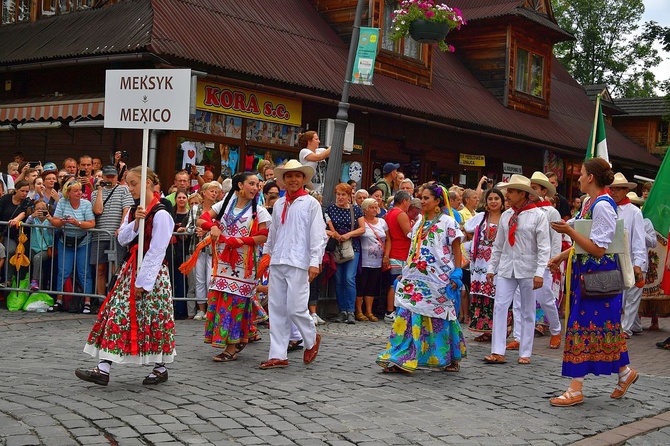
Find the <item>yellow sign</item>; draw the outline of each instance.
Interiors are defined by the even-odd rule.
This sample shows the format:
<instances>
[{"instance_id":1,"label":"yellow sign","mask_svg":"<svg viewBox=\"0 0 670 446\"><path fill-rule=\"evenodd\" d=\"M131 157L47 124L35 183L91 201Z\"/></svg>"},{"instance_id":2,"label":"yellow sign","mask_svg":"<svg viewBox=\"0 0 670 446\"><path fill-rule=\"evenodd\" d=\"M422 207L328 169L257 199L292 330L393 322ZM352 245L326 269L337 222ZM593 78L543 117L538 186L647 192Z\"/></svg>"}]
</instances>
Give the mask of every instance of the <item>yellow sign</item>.
<instances>
[{"instance_id":1,"label":"yellow sign","mask_svg":"<svg viewBox=\"0 0 670 446\"><path fill-rule=\"evenodd\" d=\"M485 166L485 155L476 155L460 153L459 162L460 165L483 167Z\"/></svg>"},{"instance_id":2,"label":"yellow sign","mask_svg":"<svg viewBox=\"0 0 670 446\"><path fill-rule=\"evenodd\" d=\"M225 85L206 81L197 81L196 108L213 112L297 126L302 126L302 105L301 101Z\"/></svg>"}]
</instances>

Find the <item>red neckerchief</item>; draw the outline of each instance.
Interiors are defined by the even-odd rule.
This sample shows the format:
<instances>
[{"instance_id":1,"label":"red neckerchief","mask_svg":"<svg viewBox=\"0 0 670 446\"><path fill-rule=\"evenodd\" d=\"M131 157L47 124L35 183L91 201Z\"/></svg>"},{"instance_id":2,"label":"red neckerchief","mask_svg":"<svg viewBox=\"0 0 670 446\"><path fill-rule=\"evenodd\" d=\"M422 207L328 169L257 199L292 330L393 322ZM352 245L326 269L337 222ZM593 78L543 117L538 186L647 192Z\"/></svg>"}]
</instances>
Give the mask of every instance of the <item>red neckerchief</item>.
<instances>
[{"instance_id":1,"label":"red neckerchief","mask_svg":"<svg viewBox=\"0 0 670 446\"><path fill-rule=\"evenodd\" d=\"M624 199L617 203L617 206L621 206L623 205L630 204L631 202L629 198L627 197L624 198Z\"/></svg>"},{"instance_id":2,"label":"red neckerchief","mask_svg":"<svg viewBox=\"0 0 670 446\"><path fill-rule=\"evenodd\" d=\"M298 198L302 196L308 195L308 192L304 188L300 188L295 194L291 195L286 190L284 207L283 207L281 219L281 223L284 225L287 212L288 212L288 208L293 201Z\"/></svg>"},{"instance_id":3,"label":"red neckerchief","mask_svg":"<svg viewBox=\"0 0 670 446\"><path fill-rule=\"evenodd\" d=\"M550 201L546 200L544 200L536 203L536 207L553 207L553 205Z\"/></svg>"},{"instance_id":4,"label":"red neckerchief","mask_svg":"<svg viewBox=\"0 0 670 446\"><path fill-rule=\"evenodd\" d=\"M523 212L530 209L536 208L535 204L528 201L520 208L511 207L515 211L509 221L509 231L508 240L511 246L514 246L515 242L515 232L517 228L518 224L519 215Z\"/></svg>"}]
</instances>

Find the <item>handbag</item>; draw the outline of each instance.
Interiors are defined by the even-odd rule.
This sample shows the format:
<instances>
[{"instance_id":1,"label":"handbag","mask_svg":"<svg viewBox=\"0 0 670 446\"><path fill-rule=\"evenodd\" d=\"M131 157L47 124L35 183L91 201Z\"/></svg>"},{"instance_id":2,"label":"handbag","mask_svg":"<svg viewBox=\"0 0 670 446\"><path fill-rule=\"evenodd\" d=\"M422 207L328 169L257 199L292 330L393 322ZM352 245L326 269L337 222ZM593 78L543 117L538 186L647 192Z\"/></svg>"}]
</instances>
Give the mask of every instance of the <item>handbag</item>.
<instances>
[{"instance_id":1,"label":"handbag","mask_svg":"<svg viewBox=\"0 0 670 446\"><path fill-rule=\"evenodd\" d=\"M83 241L84 237L80 237L63 235L63 241L64 247L69 248L74 248L76 249L81 241Z\"/></svg>"},{"instance_id":2,"label":"handbag","mask_svg":"<svg viewBox=\"0 0 670 446\"><path fill-rule=\"evenodd\" d=\"M609 271L598 271L583 273L580 278L581 284L581 297L587 299L602 299L612 297L623 292L623 278L620 270L611 270Z\"/></svg>"},{"instance_id":3,"label":"handbag","mask_svg":"<svg viewBox=\"0 0 670 446\"><path fill-rule=\"evenodd\" d=\"M335 262L338 264L344 263L354 259L354 253L352 241L350 239L340 242L338 242L334 251L333 254Z\"/></svg>"},{"instance_id":4,"label":"handbag","mask_svg":"<svg viewBox=\"0 0 670 446\"><path fill-rule=\"evenodd\" d=\"M342 242L338 242L333 253L335 263L339 264L347 262L355 258L352 240L349 239ZM354 227L354 216L353 207L350 207L351 225L350 231L353 231Z\"/></svg>"}]
</instances>

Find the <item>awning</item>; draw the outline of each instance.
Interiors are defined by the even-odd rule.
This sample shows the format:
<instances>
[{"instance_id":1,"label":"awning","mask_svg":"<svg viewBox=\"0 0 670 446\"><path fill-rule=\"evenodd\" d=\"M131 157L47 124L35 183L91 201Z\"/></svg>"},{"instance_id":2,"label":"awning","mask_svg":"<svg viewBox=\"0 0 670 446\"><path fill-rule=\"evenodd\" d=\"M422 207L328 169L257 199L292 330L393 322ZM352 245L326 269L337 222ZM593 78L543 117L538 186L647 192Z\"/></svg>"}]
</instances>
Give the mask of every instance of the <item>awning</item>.
<instances>
[{"instance_id":1,"label":"awning","mask_svg":"<svg viewBox=\"0 0 670 446\"><path fill-rule=\"evenodd\" d=\"M0 122L11 121L19 121L61 119L102 116L104 112L104 98L98 98L95 99L44 102L34 103L0 104Z\"/></svg>"}]
</instances>

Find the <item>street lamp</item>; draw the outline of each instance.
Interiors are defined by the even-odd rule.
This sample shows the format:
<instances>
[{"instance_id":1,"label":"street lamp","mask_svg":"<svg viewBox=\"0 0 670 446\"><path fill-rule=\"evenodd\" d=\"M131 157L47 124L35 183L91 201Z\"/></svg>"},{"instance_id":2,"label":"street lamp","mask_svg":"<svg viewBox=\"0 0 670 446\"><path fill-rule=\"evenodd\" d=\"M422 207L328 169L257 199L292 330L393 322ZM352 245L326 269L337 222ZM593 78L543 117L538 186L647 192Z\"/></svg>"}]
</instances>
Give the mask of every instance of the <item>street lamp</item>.
<instances>
[{"instance_id":1,"label":"street lamp","mask_svg":"<svg viewBox=\"0 0 670 446\"><path fill-rule=\"evenodd\" d=\"M334 202L334 188L340 181L341 175L343 146L348 122L349 94L354 62L360 33L360 27L364 4L364 0L358 0L355 16L347 62L341 100L338 105L338 111L336 116L330 156L328 161L323 193L323 201L324 205L328 205Z\"/></svg>"}]
</instances>

